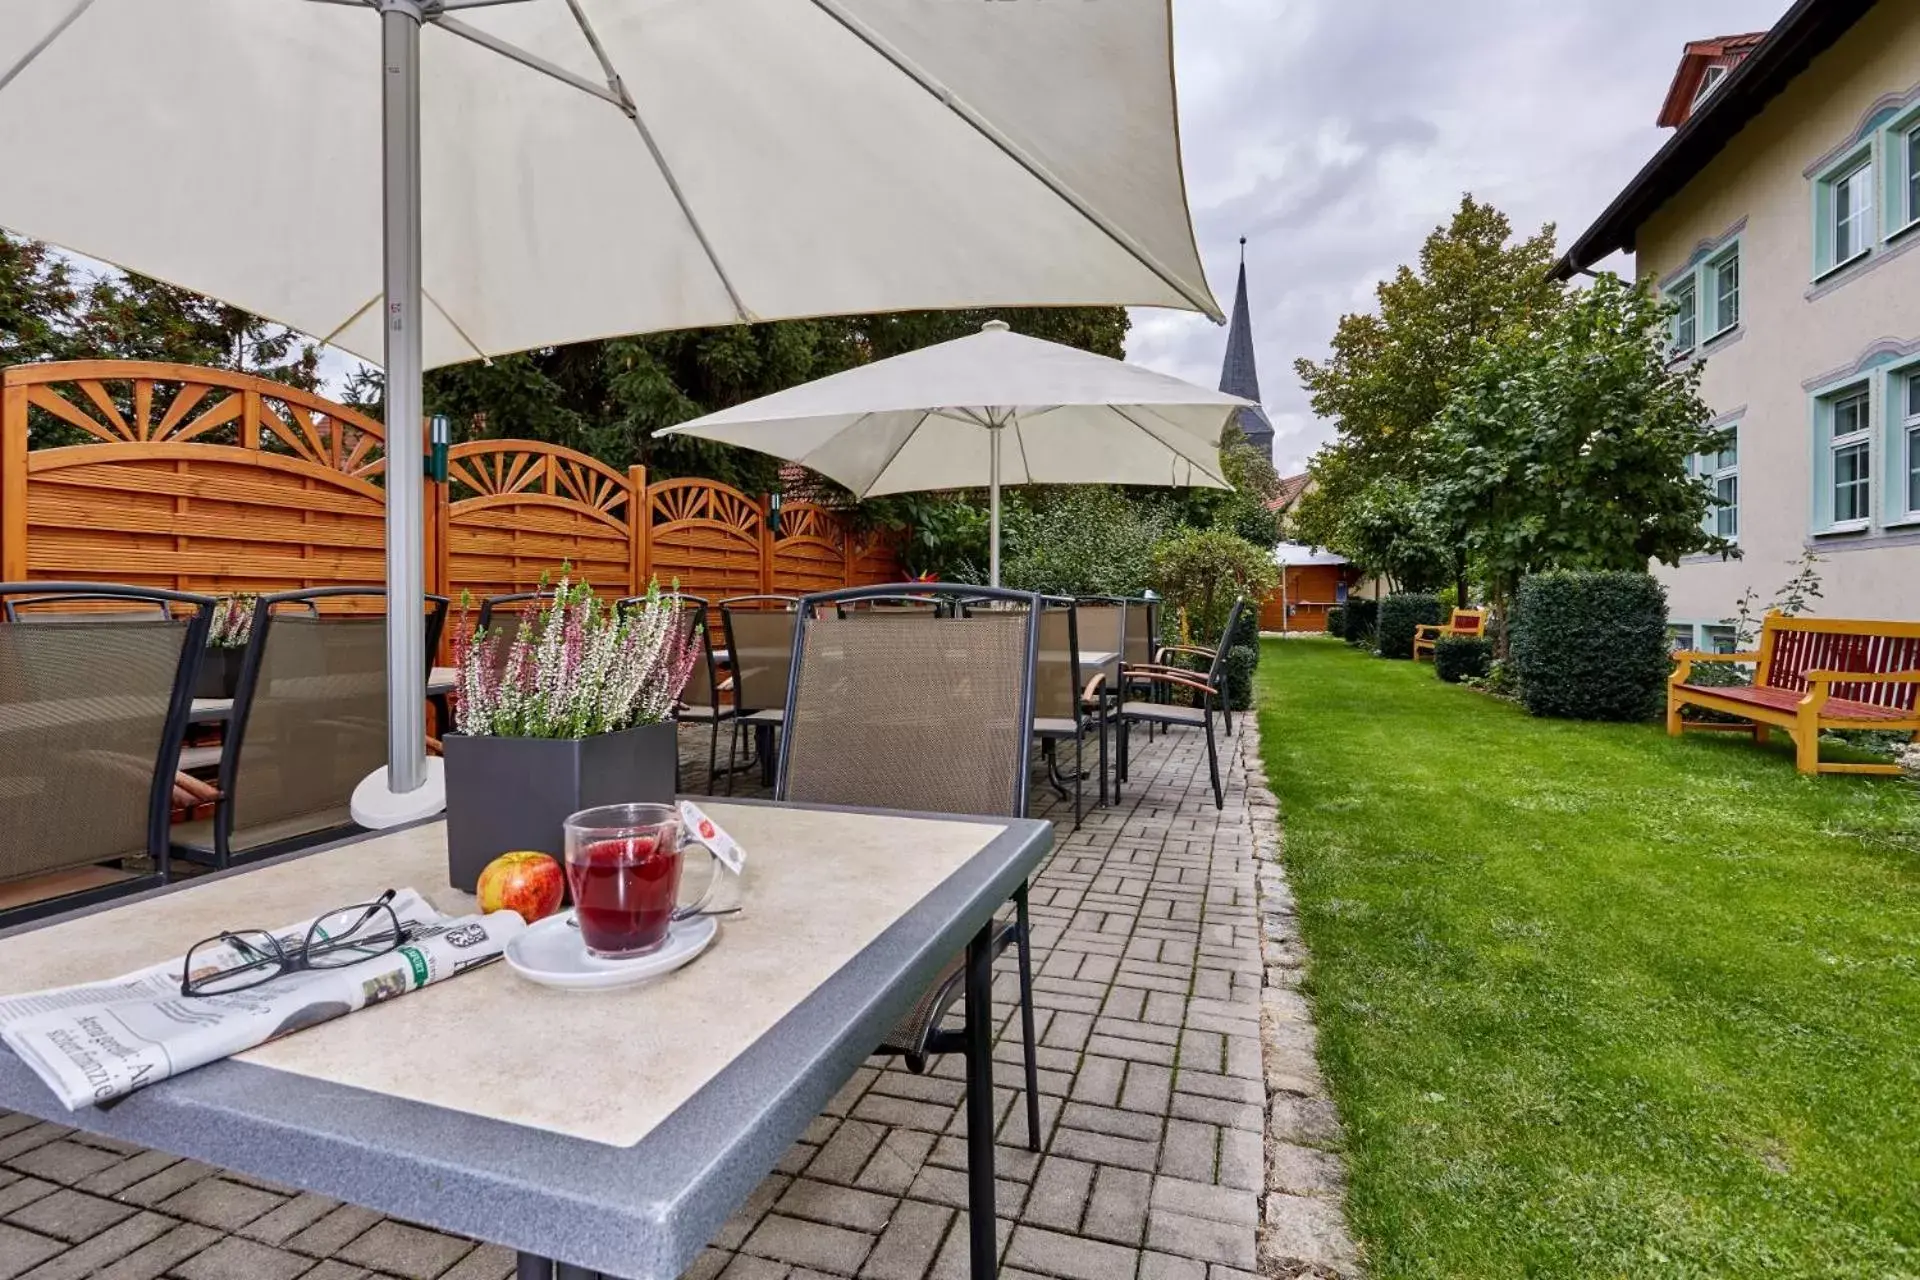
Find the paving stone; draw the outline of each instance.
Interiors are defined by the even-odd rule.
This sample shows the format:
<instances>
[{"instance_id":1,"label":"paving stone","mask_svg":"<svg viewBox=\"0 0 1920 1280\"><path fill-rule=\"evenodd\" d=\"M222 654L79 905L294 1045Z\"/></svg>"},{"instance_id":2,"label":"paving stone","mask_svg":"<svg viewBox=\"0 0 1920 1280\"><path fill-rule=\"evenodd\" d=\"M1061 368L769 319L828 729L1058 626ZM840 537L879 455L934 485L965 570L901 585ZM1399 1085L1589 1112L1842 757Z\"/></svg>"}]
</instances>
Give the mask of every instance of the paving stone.
<instances>
[{"instance_id":1,"label":"paving stone","mask_svg":"<svg viewBox=\"0 0 1920 1280\"><path fill-rule=\"evenodd\" d=\"M874 1246L860 1272L861 1280L921 1280L936 1257L956 1212L946 1207L909 1200L899 1203L890 1222Z\"/></svg>"},{"instance_id":2,"label":"paving stone","mask_svg":"<svg viewBox=\"0 0 1920 1280\"><path fill-rule=\"evenodd\" d=\"M1070 1095L1073 1100L1101 1106L1111 1106L1118 1103L1127 1065L1123 1060L1088 1055L1083 1058Z\"/></svg>"},{"instance_id":3,"label":"paving stone","mask_svg":"<svg viewBox=\"0 0 1920 1280\"><path fill-rule=\"evenodd\" d=\"M486 1244L478 1247L461 1259L453 1268L442 1275L438 1280L506 1280L514 1274L516 1263L516 1252L497 1245ZM309 1273L300 1280L314 1280L314 1273Z\"/></svg>"},{"instance_id":4,"label":"paving stone","mask_svg":"<svg viewBox=\"0 0 1920 1280\"><path fill-rule=\"evenodd\" d=\"M69 1128L45 1122L34 1122L0 1139L0 1162L15 1163L17 1156L57 1140L72 1132Z\"/></svg>"},{"instance_id":5,"label":"paving stone","mask_svg":"<svg viewBox=\"0 0 1920 1280\"><path fill-rule=\"evenodd\" d=\"M1105 1166L1098 1169L1082 1227L1082 1233L1090 1237L1130 1245L1139 1245L1150 1200L1152 1177L1141 1171Z\"/></svg>"},{"instance_id":6,"label":"paving stone","mask_svg":"<svg viewBox=\"0 0 1920 1280\"><path fill-rule=\"evenodd\" d=\"M43 1180L71 1186L119 1162L120 1157L112 1153L65 1139L57 1139L23 1152L7 1161L14 1170Z\"/></svg>"},{"instance_id":7,"label":"paving stone","mask_svg":"<svg viewBox=\"0 0 1920 1280\"><path fill-rule=\"evenodd\" d=\"M1345 1187L1344 1164L1337 1154L1276 1140L1265 1143L1267 1175L1266 1189L1295 1195L1333 1196L1340 1193Z\"/></svg>"},{"instance_id":8,"label":"paving stone","mask_svg":"<svg viewBox=\"0 0 1920 1280\"><path fill-rule=\"evenodd\" d=\"M764 1179L723 1225L710 1243L729 1250L738 1249L753 1229L772 1207L792 1180L782 1174L774 1174Z\"/></svg>"},{"instance_id":9,"label":"paving stone","mask_svg":"<svg viewBox=\"0 0 1920 1280\"><path fill-rule=\"evenodd\" d=\"M154 1151L141 1151L75 1184L78 1190L98 1195L115 1196L130 1187L179 1163L178 1158L166 1153Z\"/></svg>"},{"instance_id":10,"label":"paving stone","mask_svg":"<svg viewBox=\"0 0 1920 1280\"><path fill-rule=\"evenodd\" d=\"M181 1280L292 1280L311 1269L311 1261L303 1257L238 1237L226 1236L206 1249L174 1267L172 1273Z\"/></svg>"},{"instance_id":11,"label":"paving stone","mask_svg":"<svg viewBox=\"0 0 1920 1280\"><path fill-rule=\"evenodd\" d=\"M1125 1085L1121 1092L1118 1105L1124 1110L1163 1115L1168 1109L1174 1077L1170 1069L1157 1064L1135 1062L1128 1066Z\"/></svg>"},{"instance_id":12,"label":"paving stone","mask_svg":"<svg viewBox=\"0 0 1920 1280\"><path fill-rule=\"evenodd\" d=\"M63 1251L64 1246L61 1242L0 1222L0 1280L14 1280L44 1261Z\"/></svg>"},{"instance_id":13,"label":"paving stone","mask_svg":"<svg viewBox=\"0 0 1920 1280\"><path fill-rule=\"evenodd\" d=\"M1167 1124L1158 1170L1161 1174L1193 1181L1212 1183L1215 1179L1220 1131L1213 1126L1179 1119L1170 1119Z\"/></svg>"},{"instance_id":14,"label":"paving stone","mask_svg":"<svg viewBox=\"0 0 1920 1280\"><path fill-rule=\"evenodd\" d=\"M412 1280L433 1280L474 1249L472 1241L389 1220L378 1223L335 1254L340 1260Z\"/></svg>"},{"instance_id":15,"label":"paving stone","mask_svg":"<svg viewBox=\"0 0 1920 1280\"><path fill-rule=\"evenodd\" d=\"M848 1120L841 1124L807 1168L808 1175L818 1179L849 1184L854 1182L889 1133L884 1126L860 1120Z\"/></svg>"},{"instance_id":16,"label":"paving stone","mask_svg":"<svg viewBox=\"0 0 1920 1280\"><path fill-rule=\"evenodd\" d=\"M1327 1099L1315 1097L1303 1098L1277 1096L1270 1107L1268 1133L1281 1140L1309 1146L1336 1149L1344 1145L1344 1132L1332 1103Z\"/></svg>"},{"instance_id":17,"label":"paving stone","mask_svg":"<svg viewBox=\"0 0 1920 1280\"><path fill-rule=\"evenodd\" d=\"M281 1245L294 1235L310 1226L339 1206L341 1202L315 1193L301 1193L240 1228L240 1234L270 1245Z\"/></svg>"},{"instance_id":18,"label":"paving stone","mask_svg":"<svg viewBox=\"0 0 1920 1280\"><path fill-rule=\"evenodd\" d=\"M1043 1162L1032 1186L1021 1216L1023 1220L1034 1225L1069 1232L1079 1229L1091 1193L1095 1165L1050 1154Z\"/></svg>"},{"instance_id":19,"label":"paving stone","mask_svg":"<svg viewBox=\"0 0 1920 1280\"><path fill-rule=\"evenodd\" d=\"M75 1243L94 1237L138 1211L132 1207L69 1189L60 1189L40 1198L8 1215L8 1222L36 1233Z\"/></svg>"},{"instance_id":20,"label":"paving stone","mask_svg":"<svg viewBox=\"0 0 1920 1280\"><path fill-rule=\"evenodd\" d=\"M216 1177L200 1181L160 1202L156 1207L166 1213L224 1231L235 1231L286 1202L283 1197L254 1187Z\"/></svg>"},{"instance_id":21,"label":"paving stone","mask_svg":"<svg viewBox=\"0 0 1920 1280\"><path fill-rule=\"evenodd\" d=\"M777 1211L790 1216L873 1233L879 1232L887 1225L895 1200L879 1194L802 1178L794 1182L776 1204Z\"/></svg>"},{"instance_id":22,"label":"paving stone","mask_svg":"<svg viewBox=\"0 0 1920 1280\"><path fill-rule=\"evenodd\" d=\"M913 1130L894 1129L890 1131L861 1171L856 1184L863 1189L894 1195L903 1195L928 1159L938 1140L932 1135Z\"/></svg>"},{"instance_id":23,"label":"paving stone","mask_svg":"<svg viewBox=\"0 0 1920 1280\"><path fill-rule=\"evenodd\" d=\"M1013 1229L1006 1255L1008 1265L1070 1280L1112 1280L1134 1274L1138 1259L1138 1250L1023 1225Z\"/></svg>"},{"instance_id":24,"label":"paving stone","mask_svg":"<svg viewBox=\"0 0 1920 1280\"><path fill-rule=\"evenodd\" d=\"M742 1251L758 1257L819 1269L841 1275L855 1275L873 1243L872 1236L842 1228L806 1222L770 1213L746 1241Z\"/></svg>"},{"instance_id":25,"label":"paving stone","mask_svg":"<svg viewBox=\"0 0 1920 1280\"><path fill-rule=\"evenodd\" d=\"M1257 1225L1260 1206L1258 1193L1171 1177L1161 1177L1155 1180L1151 1201L1154 1208L1201 1218L1253 1227Z\"/></svg>"},{"instance_id":26,"label":"paving stone","mask_svg":"<svg viewBox=\"0 0 1920 1280\"><path fill-rule=\"evenodd\" d=\"M734 1256L720 1274L722 1280L781 1280L791 1274L792 1269L784 1263L742 1254Z\"/></svg>"},{"instance_id":27,"label":"paving stone","mask_svg":"<svg viewBox=\"0 0 1920 1280\"><path fill-rule=\"evenodd\" d=\"M57 1184L21 1175L14 1175L14 1180L0 1187L0 1217L9 1216L21 1208L57 1191Z\"/></svg>"},{"instance_id":28,"label":"paving stone","mask_svg":"<svg viewBox=\"0 0 1920 1280\"><path fill-rule=\"evenodd\" d=\"M1266 1198L1264 1229L1259 1248L1261 1261L1273 1269L1303 1265L1346 1270L1353 1268L1357 1257L1339 1207L1321 1199L1275 1193Z\"/></svg>"},{"instance_id":29,"label":"paving stone","mask_svg":"<svg viewBox=\"0 0 1920 1280\"><path fill-rule=\"evenodd\" d=\"M381 1215L372 1210L349 1204L343 1204L309 1227L295 1234L283 1243L287 1249L316 1257L330 1257L381 1220Z\"/></svg>"},{"instance_id":30,"label":"paving stone","mask_svg":"<svg viewBox=\"0 0 1920 1280\"><path fill-rule=\"evenodd\" d=\"M735 1255L719 1248L708 1246L698 1255L692 1265L680 1276L678 1280L716 1280L730 1263Z\"/></svg>"},{"instance_id":31,"label":"paving stone","mask_svg":"<svg viewBox=\"0 0 1920 1280\"><path fill-rule=\"evenodd\" d=\"M198 1253L219 1239L219 1233L196 1224L180 1224L99 1272L95 1280L153 1280L188 1258Z\"/></svg>"},{"instance_id":32,"label":"paving stone","mask_svg":"<svg viewBox=\"0 0 1920 1280\"><path fill-rule=\"evenodd\" d=\"M158 1214L129 1210L132 1216L92 1235L25 1274L22 1280L83 1280L163 1235L175 1225L173 1221Z\"/></svg>"},{"instance_id":33,"label":"paving stone","mask_svg":"<svg viewBox=\"0 0 1920 1280\"><path fill-rule=\"evenodd\" d=\"M330 1259L321 1261L311 1270L301 1275L300 1280L375 1280L375 1274L364 1268Z\"/></svg>"},{"instance_id":34,"label":"paving stone","mask_svg":"<svg viewBox=\"0 0 1920 1280\"><path fill-rule=\"evenodd\" d=\"M1159 1139L1163 1125L1162 1115L1156 1113L1114 1108L1095 1107L1069 1102L1062 1113L1061 1123L1070 1128L1151 1142Z\"/></svg>"},{"instance_id":35,"label":"paving stone","mask_svg":"<svg viewBox=\"0 0 1920 1280\"><path fill-rule=\"evenodd\" d=\"M1148 1250L1141 1257L1138 1280L1207 1280L1208 1264L1197 1260Z\"/></svg>"},{"instance_id":36,"label":"paving stone","mask_svg":"<svg viewBox=\"0 0 1920 1280\"><path fill-rule=\"evenodd\" d=\"M150 1207L203 1179L214 1176L219 1171L211 1166L190 1160L177 1160L152 1175L128 1186L116 1194L117 1198Z\"/></svg>"}]
</instances>

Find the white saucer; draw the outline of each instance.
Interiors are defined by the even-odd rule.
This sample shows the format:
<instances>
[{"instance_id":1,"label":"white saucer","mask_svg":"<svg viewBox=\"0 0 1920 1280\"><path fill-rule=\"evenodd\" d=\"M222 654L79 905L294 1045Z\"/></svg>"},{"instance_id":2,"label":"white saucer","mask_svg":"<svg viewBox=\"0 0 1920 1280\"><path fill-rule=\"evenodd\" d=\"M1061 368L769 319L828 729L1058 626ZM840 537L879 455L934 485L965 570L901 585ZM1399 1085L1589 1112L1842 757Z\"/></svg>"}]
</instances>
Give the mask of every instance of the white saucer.
<instances>
[{"instance_id":1,"label":"white saucer","mask_svg":"<svg viewBox=\"0 0 1920 1280\"><path fill-rule=\"evenodd\" d=\"M504 958L513 971L538 984L568 990L595 990L622 987L657 977L690 963L709 946L717 934L718 921L712 916L700 916L673 924L666 942L658 951L628 959L602 959L589 954L570 910L542 920L518 935L505 949Z\"/></svg>"}]
</instances>

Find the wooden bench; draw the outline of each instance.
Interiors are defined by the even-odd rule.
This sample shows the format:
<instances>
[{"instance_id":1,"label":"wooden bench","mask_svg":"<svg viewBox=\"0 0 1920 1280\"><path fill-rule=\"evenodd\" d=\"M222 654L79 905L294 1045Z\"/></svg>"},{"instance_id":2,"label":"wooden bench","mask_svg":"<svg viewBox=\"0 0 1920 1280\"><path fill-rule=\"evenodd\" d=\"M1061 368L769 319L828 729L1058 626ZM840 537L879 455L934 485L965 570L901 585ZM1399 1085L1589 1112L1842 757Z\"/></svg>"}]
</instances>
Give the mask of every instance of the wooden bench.
<instances>
[{"instance_id":1,"label":"wooden bench","mask_svg":"<svg viewBox=\"0 0 1920 1280\"><path fill-rule=\"evenodd\" d=\"M1795 743L1799 772L1898 774L1894 764L1820 763L1817 743L1822 730L1910 731L1920 740L1920 709L1916 709L1916 693L1920 693L1920 623L1784 617L1772 612L1766 617L1757 652L1729 654L1679 652L1669 684L1667 728L1676 737L1688 728L1750 731L1757 742L1766 742L1773 727L1785 728ZM1746 687L1691 684L1694 665L1704 663L1754 664L1754 682ZM1684 721L1680 712L1689 705L1741 718L1741 724L1708 724Z\"/></svg>"},{"instance_id":2,"label":"wooden bench","mask_svg":"<svg viewBox=\"0 0 1920 1280\"><path fill-rule=\"evenodd\" d=\"M1452 611L1449 622L1445 625L1425 624L1416 627L1413 651L1415 660L1433 656L1437 639L1444 636L1484 637L1487 619L1487 610L1457 608Z\"/></svg>"}]
</instances>

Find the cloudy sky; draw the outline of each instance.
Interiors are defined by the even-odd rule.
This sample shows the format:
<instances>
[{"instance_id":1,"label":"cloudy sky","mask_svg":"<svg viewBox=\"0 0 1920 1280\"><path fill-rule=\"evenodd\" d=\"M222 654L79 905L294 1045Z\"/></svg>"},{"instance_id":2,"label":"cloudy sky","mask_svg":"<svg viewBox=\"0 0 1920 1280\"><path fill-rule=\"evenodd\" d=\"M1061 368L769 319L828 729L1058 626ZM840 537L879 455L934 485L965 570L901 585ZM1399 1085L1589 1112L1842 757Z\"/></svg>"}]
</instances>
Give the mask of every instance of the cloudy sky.
<instances>
[{"instance_id":1,"label":"cloudy sky","mask_svg":"<svg viewBox=\"0 0 1920 1280\"><path fill-rule=\"evenodd\" d=\"M1263 397L1276 430L1275 459L1283 475L1296 472L1332 430L1312 417L1291 366L1300 355L1320 359L1340 314L1372 308L1375 284L1415 256L1426 233L1449 216L1465 190L1496 204L1525 232L1554 221L1563 246L1583 231L1668 135L1653 124L1686 40L1768 28L1785 10L1789 0L1286 0L1175 0L1177 64L1189 196L1205 264L1222 307L1230 309L1240 235L1248 237L1249 291ZM1137 310L1129 358L1211 386L1218 378L1226 331L1197 316Z\"/></svg>"}]
</instances>

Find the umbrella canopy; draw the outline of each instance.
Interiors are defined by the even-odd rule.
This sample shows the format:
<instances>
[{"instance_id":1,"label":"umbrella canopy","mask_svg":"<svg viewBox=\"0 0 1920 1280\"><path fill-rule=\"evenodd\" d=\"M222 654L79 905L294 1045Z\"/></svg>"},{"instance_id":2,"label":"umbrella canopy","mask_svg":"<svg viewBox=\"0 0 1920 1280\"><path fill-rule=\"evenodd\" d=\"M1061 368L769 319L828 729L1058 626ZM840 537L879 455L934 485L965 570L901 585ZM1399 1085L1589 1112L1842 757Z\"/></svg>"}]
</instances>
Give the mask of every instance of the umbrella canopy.
<instances>
[{"instance_id":1,"label":"umbrella canopy","mask_svg":"<svg viewBox=\"0 0 1920 1280\"><path fill-rule=\"evenodd\" d=\"M10 0L0 30L0 225L213 296L383 363L389 423L419 421L422 368L593 337L805 315L991 305L1144 304L1198 309L1219 318L1192 237L1180 168L1167 0L1077 4L905 3L877 0ZM424 780L420 451L396 447L388 458L389 764L384 786L408 794Z\"/></svg>"},{"instance_id":2,"label":"umbrella canopy","mask_svg":"<svg viewBox=\"0 0 1920 1280\"><path fill-rule=\"evenodd\" d=\"M1230 488L1221 471L1219 448L1223 428L1248 401L1124 362L1012 332L1004 322L991 321L982 332L845 371L673 427L667 431L743 446L803 464L865 497L915 491L987 487L993 496L993 585L998 585L999 489L1002 485L1095 483Z\"/></svg>"}]
</instances>

